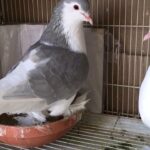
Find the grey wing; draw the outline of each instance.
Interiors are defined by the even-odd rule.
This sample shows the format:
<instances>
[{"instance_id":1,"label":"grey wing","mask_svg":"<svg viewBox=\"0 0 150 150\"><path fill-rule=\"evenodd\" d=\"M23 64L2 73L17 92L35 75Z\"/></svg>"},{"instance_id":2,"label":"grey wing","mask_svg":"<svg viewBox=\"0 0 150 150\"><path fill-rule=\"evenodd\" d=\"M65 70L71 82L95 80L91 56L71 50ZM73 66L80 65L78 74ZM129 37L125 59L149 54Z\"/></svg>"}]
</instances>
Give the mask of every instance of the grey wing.
<instances>
[{"instance_id":1,"label":"grey wing","mask_svg":"<svg viewBox=\"0 0 150 150\"><path fill-rule=\"evenodd\" d=\"M31 87L28 80L26 68L20 62L13 71L8 74L4 78L0 80L0 114L3 113L9 113L7 112L16 113L25 113L31 111L38 111L42 110L47 107L47 102L44 100L37 97Z\"/></svg>"},{"instance_id":2,"label":"grey wing","mask_svg":"<svg viewBox=\"0 0 150 150\"><path fill-rule=\"evenodd\" d=\"M39 59L39 64L37 68L29 72L29 82L31 87L34 92L38 97L46 99L48 103L52 103L54 101L62 99L67 99L69 98L77 92L81 87L83 82L86 80L88 72L88 62L86 56L83 54L78 54L70 51L66 49L54 47L42 47L39 52L36 54ZM47 61L42 61L45 60Z\"/></svg>"},{"instance_id":3,"label":"grey wing","mask_svg":"<svg viewBox=\"0 0 150 150\"><path fill-rule=\"evenodd\" d=\"M8 100L12 99L12 100L14 99L27 98L25 99L30 98L35 98L36 96L32 90L29 83L27 75L27 71L25 69L24 65L21 63L20 63L13 69L15 70L13 70L7 74L4 78L0 80L0 97L3 99Z\"/></svg>"},{"instance_id":4,"label":"grey wing","mask_svg":"<svg viewBox=\"0 0 150 150\"><path fill-rule=\"evenodd\" d=\"M20 78L18 84L17 82L13 82L12 86L6 90L4 97L6 100L9 99L19 99L24 98L27 100L31 98L37 98L46 99L48 103L51 103L57 100L63 99L67 99L69 98L77 92L77 90L81 88L82 84L86 79L88 72L88 62L86 57L84 54L80 54L72 52L66 49L54 47L40 46L34 50L36 50L35 54L29 55L33 51L29 51L29 52L22 61L26 61L26 59L31 59L31 61L35 61L36 65L36 67L35 68L30 70L31 71L25 71L25 70L24 66L19 64L6 78L7 80L8 78L8 83L7 87L9 87L10 81L17 76ZM5 83L6 85L6 81L4 81Z\"/></svg>"},{"instance_id":5,"label":"grey wing","mask_svg":"<svg viewBox=\"0 0 150 150\"><path fill-rule=\"evenodd\" d=\"M27 99L30 98L34 98L37 96L33 93L35 92L32 92L31 88L27 82L27 81L20 83L14 87L14 86L8 89L7 91L3 96L3 98L8 100L16 98L14 99L16 99L23 98L21 99L25 98Z\"/></svg>"},{"instance_id":6,"label":"grey wing","mask_svg":"<svg viewBox=\"0 0 150 150\"><path fill-rule=\"evenodd\" d=\"M62 48L50 47L45 47L40 46L30 51L24 56L22 60L14 69L9 72L6 77L0 80L0 113L8 112L15 113L34 111L39 111L44 109L51 103L57 100L66 99L72 97L82 85L82 84L86 79L88 71L88 62L86 56L83 54L77 54L70 51ZM31 63L33 62L36 64L35 66ZM30 63L25 63L28 62Z\"/></svg>"}]
</instances>

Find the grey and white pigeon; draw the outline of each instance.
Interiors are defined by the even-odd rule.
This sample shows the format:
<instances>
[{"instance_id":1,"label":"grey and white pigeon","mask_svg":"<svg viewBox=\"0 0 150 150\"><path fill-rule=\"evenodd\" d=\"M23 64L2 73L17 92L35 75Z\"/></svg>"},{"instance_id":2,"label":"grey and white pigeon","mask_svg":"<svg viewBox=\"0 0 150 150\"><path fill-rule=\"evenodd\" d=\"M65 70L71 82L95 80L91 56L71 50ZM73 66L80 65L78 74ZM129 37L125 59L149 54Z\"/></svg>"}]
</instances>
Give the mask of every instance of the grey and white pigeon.
<instances>
[{"instance_id":1,"label":"grey and white pigeon","mask_svg":"<svg viewBox=\"0 0 150 150\"><path fill-rule=\"evenodd\" d=\"M84 83L87 77L89 68L88 61L86 53L86 48L83 27L83 23L84 21L88 22L92 25L92 20L89 13L90 6L88 0L60 0L54 11L52 15L51 20L47 27L45 31L42 35L39 41L30 47L27 52L20 61L5 77L0 80L0 114L5 113L26 113L31 114L38 119L43 121L43 116L39 113L47 108L52 116L64 115L67 112L77 93Z\"/></svg>"}]
</instances>

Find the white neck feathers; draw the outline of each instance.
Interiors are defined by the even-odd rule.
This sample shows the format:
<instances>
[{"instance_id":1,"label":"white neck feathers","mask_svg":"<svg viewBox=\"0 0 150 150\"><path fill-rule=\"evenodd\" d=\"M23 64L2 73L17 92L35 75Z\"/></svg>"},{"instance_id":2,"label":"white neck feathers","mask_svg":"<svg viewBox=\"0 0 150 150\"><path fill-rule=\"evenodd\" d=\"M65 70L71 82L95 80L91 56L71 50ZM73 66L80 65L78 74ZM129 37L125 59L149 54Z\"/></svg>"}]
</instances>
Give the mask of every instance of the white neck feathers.
<instances>
[{"instance_id":1,"label":"white neck feathers","mask_svg":"<svg viewBox=\"0 0 150 150\"><path fill-rule=\"evenodd\" d=\"M65 36L69 46L70 46L71 50L75 52L84 53L86 53L86 48L85 39L84 35L83 26L82 22L80 22L75 18L73 18L69 13L68 15L68 11L65 11L65 8L62 15L63 34L65 35Z\"/></svg>"}]
</instances>

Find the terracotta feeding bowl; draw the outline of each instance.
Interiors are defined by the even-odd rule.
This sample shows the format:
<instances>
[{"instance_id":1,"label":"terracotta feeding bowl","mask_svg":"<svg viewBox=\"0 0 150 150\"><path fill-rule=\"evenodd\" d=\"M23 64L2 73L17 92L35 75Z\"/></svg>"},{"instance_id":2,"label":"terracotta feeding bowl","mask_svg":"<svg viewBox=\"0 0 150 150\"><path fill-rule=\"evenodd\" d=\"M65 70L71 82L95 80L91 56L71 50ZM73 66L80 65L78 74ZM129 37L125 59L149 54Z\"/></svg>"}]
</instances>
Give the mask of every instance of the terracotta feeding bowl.
<instances>
[{"instance_id":1,"label":"terracotta feeding bowl","mask_svg":"<svg viewBox=\"0 0 150 150\"><path fill-rule=\"evenodd\" d=\"M35 147L44 145L54 141L61 137L75 125L81 118L81 113L77 113L77 114L71 116L67 118L64 118L54 122L48 122L44 124L40 125L30 126L16 126L0 125L0 141L8 144L22 147L27 148Z\"/></svg>"}]
</instances>

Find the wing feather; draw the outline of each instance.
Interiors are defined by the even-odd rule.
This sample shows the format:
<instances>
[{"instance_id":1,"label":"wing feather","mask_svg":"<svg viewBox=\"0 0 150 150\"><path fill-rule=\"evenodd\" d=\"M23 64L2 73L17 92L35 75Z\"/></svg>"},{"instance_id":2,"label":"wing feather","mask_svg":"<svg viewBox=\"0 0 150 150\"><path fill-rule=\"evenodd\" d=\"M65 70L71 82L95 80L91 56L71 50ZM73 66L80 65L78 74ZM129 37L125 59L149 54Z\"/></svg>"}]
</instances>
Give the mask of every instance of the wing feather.
<instances>
[{"instance_id":1,"label":"wing feather","mask_svg":"<svg viewBox=\"0 0 150 150\"><path fill-rule=\"evenodd\" d=\"M30 61L36 64L32 67L27 64L29 66L19 65L15 67L13 71L9 73L9 75L11 79L16 76L20 76L19 78L24 75L24 78L20 79L20 81L9 87L5 93L4 97L5 99L24 98L39 98L47 100L49 104L57 100L64 99L68 99L81 88L82 84L86 80L88 72L88 61L86 55L78 53L71 52L70 50L62 48L42 45L38 45L37 47L32 50L30 48L30 51L26 54L22 60L22 64L23 64L28 60L30 59ZM36 57L36 62L35 60ZM26 69L29 68L31 69ZM12 76L10 75L13 74Z\"/></svg>"}]
</instances>

